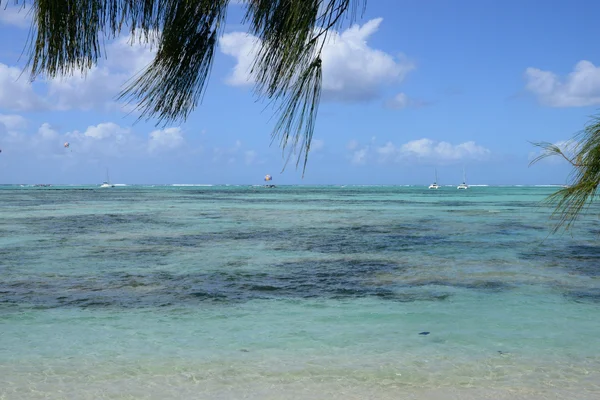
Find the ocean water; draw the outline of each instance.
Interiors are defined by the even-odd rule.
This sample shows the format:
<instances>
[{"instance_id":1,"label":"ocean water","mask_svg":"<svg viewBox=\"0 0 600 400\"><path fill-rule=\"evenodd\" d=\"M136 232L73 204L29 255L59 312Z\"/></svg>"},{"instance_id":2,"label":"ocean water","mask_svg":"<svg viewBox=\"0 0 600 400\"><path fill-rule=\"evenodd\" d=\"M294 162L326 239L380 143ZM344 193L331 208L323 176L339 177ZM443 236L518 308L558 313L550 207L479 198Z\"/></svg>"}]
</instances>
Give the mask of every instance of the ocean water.
<instances>
[{"instance_id":1,"label":"ocean water","mask_svg":"<svg viewBox=\"0 0 600 400\"><path fill-rule=\"evenodd\" d=\"M448 186L434 192L422 187L287 187L201 186L51 187L47 188L0 186L0 399L567 399L600 399L600 208L595 204L570 234L549 235L552 209L541 203L554 187L472 187L464 192Z\"/></svg>"}]
</instances>

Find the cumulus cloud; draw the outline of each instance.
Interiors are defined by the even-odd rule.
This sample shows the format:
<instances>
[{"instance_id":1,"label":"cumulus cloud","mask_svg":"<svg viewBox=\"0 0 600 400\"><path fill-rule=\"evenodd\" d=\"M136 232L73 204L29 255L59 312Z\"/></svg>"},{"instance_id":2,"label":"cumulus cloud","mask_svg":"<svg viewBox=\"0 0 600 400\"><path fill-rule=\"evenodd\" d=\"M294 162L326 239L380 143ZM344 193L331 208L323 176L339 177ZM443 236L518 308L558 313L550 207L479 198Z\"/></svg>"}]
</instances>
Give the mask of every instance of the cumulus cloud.
<instances>
[{"instance_id":1,"label":"cumulus cloud","mask_svg":"<svg viewBox=\"0 0 600 400\"><path fill-rule=\"evenodd\" d=\"M85 131L72 131L60 136L70 143L70 149L78 155L84 155L92 157L117 157L134 156L144 148L145 144L141 137L134 135L130 128L126 128L112 122L106 122L95 125L91 125L87 127Z\"/></svg>"},{"instance_id":2,"label":"cumulus cloud","mask_svg":"<svg viewBox=\"0 0 600 400\"><path fill-rule=\"evenodd\" d=\"M158 32L150 32L150 44L141 44L135 40L135 36L130 35L118 38L107 47L107 58L105 62L105 66L112 70L127 72L136 72L140 71L150 64L153 60L155 55L155 50L151 45L158 37Z\"/></svg>"},{"instance_id":3,"label":"cumulus cloud","mask_svg":"<svg viewBox=\"0 0 600 400\"><path fill-rule=\"evenodd\" d=\"M110 72L107 68L101 67L93 67L91 70L84 74L78 71L74 72L72 76L50 80L48 83L48 95L52 100L52 109L64 111L73 109L84 110L90 110L94 109L106 111L119 108L113 98L117 94L124 79L115 78L115 74Z\"/></svg>"},{"instance_id":4,"label":"cumulus cloud","mask_svg":"<svg viewBox=\"0 0 600 400\"><path fill-rule=\"evenodd\" d=\"M59 133L54 129L53 129L49 123L43 123L39 128L37 134L37 135L43 139L55 139L59 137Z\"/></svg>"},{"instance_id":5,"label":"cumulus cloud","mask_svg":"<svg viewBox=\"0 0 600 400\"><path fill-rule=\"evenodd\" d=\"M529 68L525 71L526 89L537 97L538 101L545 106L556 107L576 107L600 104L600 68L588 61L582 60L575 65L574 70L563 79L553 72L534 68Z\"/></svg>"},{"instance_id":6,"label":"cumulus cloud","mask_svg":"<svg viewBox=\"0 0 600 400\"><path fill-rule=\"evenodd\" d=\"M418 108L423 107L430 104L422 100L414 99L409 97L404 93L399 93L391 99L389 99L385 104L387 108L396 109L414 108Z\"/></svg>"},{"instance_id":7,"label":"cumulus cloud","mask_svg":"<svg viewBox=\"0 0 600 400\"><path fill-rule=\"evenodd\" d=\"M415 68L414 64L402 55L395 56L373 48L368 45L368 40L379 28L383 18L378 18L369 21L363 25L355 25L340 33L333 31L324 46L322 55L323 75L323 99L328 100L346 102L353 102L369 100L379 97L383 86L401 82L408 73ZM250 68L255 57L259 39L251 35L239 32L224 34L220 41L221 52L236 58L237 62L232 72L227 79L228 84L238 86L251 84L255 81L250 75Z\"/></svg>"},{"instance_id":8,"label":"cumulus cloud","mask_svg":"<svg viewBox=\"0 0 600 400\"><path fill-rule=\"evenodd\" d=\"M224 35L220 38L219 43L221 51L225 54L236 58L237 62L229 76L226 79L226 83L233 86L253 85L254 81L250 74L251 67L258 48L259 39L251 35L241 32L232 32Z\"/></svg>"},{"instance_id":9,"label":"cumulus cloud","mask_svg":"<svg viewBox=\"0 0 600 400\"><path fill-rule=\"evenodd\" d=\"M364 165L373 158L374 150L376 141L376 137L374 135L367 144L361 144L358 140L352 139L347 143L346 148L348 152L347 158L350 160L351 164L358 165Z\"/></svg>"},{"instance_id":10,"label":"cumulus cloud","mask_svg":"<svg viewBox=\"0 0 600 400\"><path fill-rule=\"evenodd\" d=\"M29 111L45 109L50 106L39 96L34 92L33 87L28 80L26 75L22 74L22 70L16 67L10 67L7 65L0 63L0 109L4 109L14 111Z\"/></svg>"},{"instance_id":11,"label":"cumulus cloud","mask_svg":"<svg viewBox=\"0 0 600 400\"><path fill-rule=\"evenodd\" d=\"M28 79L28 72L16 67L12 67L0 63L0 109L15 111L54 110L98 110L107 111L119 109L123 109L124 105L116 102L115 98L122 88L125 82L151 62L155 52L149 47L137 44L133 45L130 36L116 40L106 46L107 59L100 61L99 65L93 67L84 74L76 70L72 75L60 78L38 81L46 84L46 92L42 94L36 93Z\"/></svg>"},{"instance_id":12,"label":"cumulus cloud","mask_svg":"<svg viewBox=\"0 0 600 400\"><path fill-rule=\"evenodd\" d=\"M397 145L389 141L382 145L376 145L373 143L362 146L355 142L351 142L352 146L347 146L351 163L359 165L365 164L369 161L374 161L380 163L428 162L443 163L450 163L468 160L476 160L481 161L487 159L491 154L490 150L477 144L473 141L469 141L455 145L444 141L436 141L428 138L424 138Z\"/></svg>"},{"instance_id":13,"label":"cumulus cloud","mask_svg":"<svg viewBox=\"0 0 600 400\"><path fill-rule=\"evenodd\" d=\"M59 110L69 110L73 109L88 110L93 109L107 111L119 109L123 109L124 105L116 102L115 98L121 90L126 81L149 64L154 56L154 52L149 46L134 44L130 35L119 39L108 45L106 50L107 56L106 60L91 69L84 74L78 71L74 72L72 76L54 79L48 81L48 97L52 100L53 108Z\"/></svg>"},{"instance_id":14,"label":"cumulus cloud","mask_svg":"<svg viewBox=\"0 0 600 400\"><path fill-rule=\"evenodd\" d=\"M439 142L426 138L412 141L402 145L396 149L396 157L407 158L421 157L425 159L436 159L444 161L455 161L469 159L481 160L486 158L491 153L488 149L482 146L478 145L473 141L469 141L455 145L443 141Z\"/></svg>"},{"instance_id":15,"label":"cumulus cloud","mask_svg":"<svg viewBox=\"0 0 600 400\"><path fill-rule=\"evenodd\" d=\"M27 120L19 115L6 115L0 114L0 144L2 148L0 150L5 151L19 144L22 132L27 126Z\"/></svg>"},{"instance_id":16,"label":"cumulus cloud","mask_svg":"<svg viewBox=\"0 0 600 400\"><path fill-rule=\"evenodd\" d=\"M90 125L84 130L74 130L66 132L62 132L47 123L41 124L35 133L26 132L26 126L22 117L13 115L0 115L0 138L7 153L15 153L33 155L40 158L61 157L80 161L114 157L119 158L136 158L152 156L159 152L163 153L180 149L185 143L181 127L174 127L151 131L146 137L140 133L136 133L130 128L121 126L113 122L105 122L95 125ZM66 141L71 145L67 150L63 145Z\"/></svg>"},{"instance_id":17,"label":"cumulus cloud","mask_svg":"<svg viewBox=\"0 0 600 400\"><path fill-rule=\"evenodd\" d=\"M172 127L164 129L151 131L150 136L148 149L151 153L161 151L167 151L175 149L180 147L184 144L184 140L183 133L180 127Z\"/></svg>"},{"instance_id":18,"label":"cumulus cloud","mask_svg":"<svg viewBox=\"0 0 600 400\"><path fill-rule=\"evenodd\" d=\"M19 115L8 115L0 114L0 125L3 125L7 131L12 131L24 129L26 128L28 124L26 119Z\"/></svg>"},{"instance_id":19,"label":"cumulus cloud","mask_svg":"<svg viewBox=\"0 0 600 400\"><path fill-rule=\"evenodd\" d=\"M89 126L83 134L83 136L100 140L110 138L122 139L122 138L130 133L130 128L123 128L116 124L112 122L108 122L106 123L101 123L97 125L93 126Z\"/></svg>"}]
</instances>

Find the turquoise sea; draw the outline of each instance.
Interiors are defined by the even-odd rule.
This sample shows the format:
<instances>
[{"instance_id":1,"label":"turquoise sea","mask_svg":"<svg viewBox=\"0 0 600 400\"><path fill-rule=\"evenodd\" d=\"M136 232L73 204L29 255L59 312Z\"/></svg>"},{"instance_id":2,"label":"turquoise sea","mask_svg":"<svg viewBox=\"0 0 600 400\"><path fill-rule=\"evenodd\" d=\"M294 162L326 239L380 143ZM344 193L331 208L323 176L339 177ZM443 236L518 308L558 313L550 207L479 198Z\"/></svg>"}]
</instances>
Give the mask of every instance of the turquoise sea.
<instances>
[{"instance_id":1,"label":"turquoise sea","mask_svg":"<svg viewBox=\"0 0 600 400\"><path fill-rule=\"evenodd\" d=\"M0 187L0 399L578 399L600 399L600 205L594 205L571 233L550 235L552 209L541 203L556 187L472 187L464 192L448 186L435 191L422 187L348 186L283 186L272 189L248 186L127 186L104 189L92 186Z\"/></svg>"}]
</instances>

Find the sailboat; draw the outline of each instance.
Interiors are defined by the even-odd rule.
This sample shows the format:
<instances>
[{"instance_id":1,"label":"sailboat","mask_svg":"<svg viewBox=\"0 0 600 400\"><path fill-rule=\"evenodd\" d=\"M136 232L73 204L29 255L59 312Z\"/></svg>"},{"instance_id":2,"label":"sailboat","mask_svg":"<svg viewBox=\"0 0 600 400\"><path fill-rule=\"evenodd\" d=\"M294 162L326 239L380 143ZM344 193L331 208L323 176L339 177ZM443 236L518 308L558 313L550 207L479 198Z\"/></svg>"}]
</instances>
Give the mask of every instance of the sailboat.
<instances>
[{"instance_id":1,"label":"sailboat","mask_svg":"<svg viewBox=\"0 0 600 400\"><path fill-rule=\"evenodd\" d=\"M435 169L435 179L433 183L429 186L429 189L439 189L439 185L437 183L438 178L437 175L437 169Z\"/></svg>"},{"instance_id":2,"label":"sailboat","mask_svg":"<svg viewBox=\"0 0 600 400\"><path fill-rule=\"evenodd\" d=\"M468 185L466 183L466 179L465 170L463 167L463 180L462 184L458 185L457 188L458 189L468 189Z\"/></svg>"},{"instance_id":3,"label":"sailboat","mask_svg":"<svg viewBox=\"0 0 600 400\"><path fill-rule=\"evenodd\" d=\"M106 180L99 186L102 188L110 188L114 187L114 185L110 183L109 173L107 168L106 175Z\"/></svg>"}]
</instances>

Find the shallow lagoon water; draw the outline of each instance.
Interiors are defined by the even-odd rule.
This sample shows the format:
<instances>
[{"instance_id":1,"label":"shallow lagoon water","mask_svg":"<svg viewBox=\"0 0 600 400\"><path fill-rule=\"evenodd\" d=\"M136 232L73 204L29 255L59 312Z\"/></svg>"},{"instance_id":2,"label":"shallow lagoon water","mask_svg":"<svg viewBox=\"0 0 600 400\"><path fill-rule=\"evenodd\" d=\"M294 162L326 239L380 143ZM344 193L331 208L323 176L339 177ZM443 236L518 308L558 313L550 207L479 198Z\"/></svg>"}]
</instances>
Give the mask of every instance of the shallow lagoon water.
<instances>
[{"instance_id":1,"label":"shallow lagoon water","mask_svg":"<svg viewBox=\"0 0 600 400\"><path fill-rule=\"evenodd\" d=\"M403 399L560 398L600 398L600 251L596 205L571 234L549 236L551 210L540 203L555 187L473 187L463 192L447 186L435 191L414 187L209 187L129 186L103 190L91 187L0 188L0 399L74 398L147 399L181 398L320 399L354 398Z\"/></svg>"}]
</instances>

